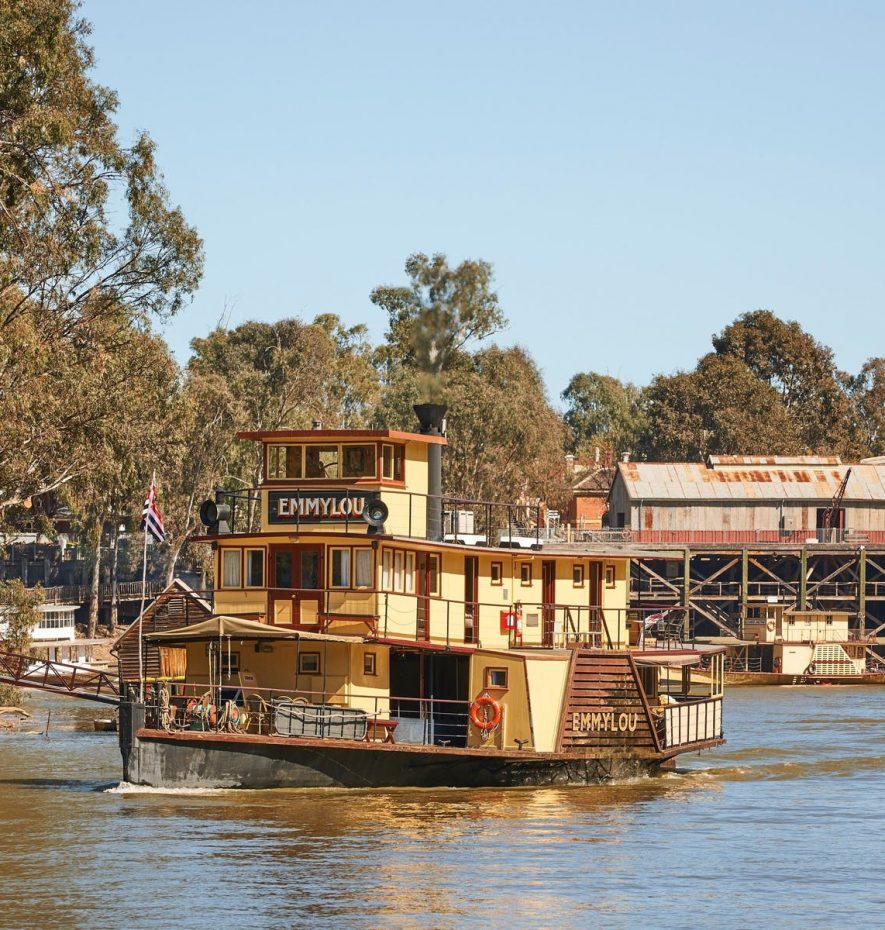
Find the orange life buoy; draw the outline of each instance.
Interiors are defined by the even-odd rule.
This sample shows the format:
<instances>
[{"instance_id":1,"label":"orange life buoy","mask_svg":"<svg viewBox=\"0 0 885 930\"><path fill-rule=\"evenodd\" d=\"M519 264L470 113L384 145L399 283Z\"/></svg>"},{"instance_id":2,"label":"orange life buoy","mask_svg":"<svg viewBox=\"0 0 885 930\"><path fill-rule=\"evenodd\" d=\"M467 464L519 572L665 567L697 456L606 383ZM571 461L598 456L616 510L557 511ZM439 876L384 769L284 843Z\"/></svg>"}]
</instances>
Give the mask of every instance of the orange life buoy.
<instances>
[{"instance_id":1,"label":"orange life buoy","mask_svg":"<svg viewBox=\"0 0 885 930\"><path fill-rule=\"evenodd\" d=\"M494 729L501 723L501 705L488 694L484 694L473 701L470 708L470 719L474 726L484 732L488 732ZM491 708L491 716L484 712L486 708Z\"/></svg>"},{"instance_id":2,"label":"orange life buoy","mask_svg":"<svg viewBox=\"0 0 885 930\"><path fill-rule=\"evenodd\" d=\"M774 620L769 620L766 625L767 630L770 632L774 632L776 625Z\"/></svg>"}]
</instances>

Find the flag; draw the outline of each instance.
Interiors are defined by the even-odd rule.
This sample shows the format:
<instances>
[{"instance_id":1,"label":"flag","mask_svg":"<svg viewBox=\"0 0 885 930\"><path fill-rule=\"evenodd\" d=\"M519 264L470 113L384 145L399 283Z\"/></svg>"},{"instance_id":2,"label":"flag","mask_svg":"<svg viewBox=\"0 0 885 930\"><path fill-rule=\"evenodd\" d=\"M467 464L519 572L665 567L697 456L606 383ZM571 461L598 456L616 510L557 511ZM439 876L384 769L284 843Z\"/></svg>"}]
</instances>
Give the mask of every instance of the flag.
<instances>
[{"instance_id":1,"label":"flag","mask_svg":"<svg viewBox=\"0 0 885 930\"><path fill-rule=\"evenodd\" d=\"M165 533L162 515L157 506L156 500L157 490L156 485L152 480L143 508L141 522L141 529L151 534L156 541L162 543L165 538Z\"/></svg>"}]
</instances>

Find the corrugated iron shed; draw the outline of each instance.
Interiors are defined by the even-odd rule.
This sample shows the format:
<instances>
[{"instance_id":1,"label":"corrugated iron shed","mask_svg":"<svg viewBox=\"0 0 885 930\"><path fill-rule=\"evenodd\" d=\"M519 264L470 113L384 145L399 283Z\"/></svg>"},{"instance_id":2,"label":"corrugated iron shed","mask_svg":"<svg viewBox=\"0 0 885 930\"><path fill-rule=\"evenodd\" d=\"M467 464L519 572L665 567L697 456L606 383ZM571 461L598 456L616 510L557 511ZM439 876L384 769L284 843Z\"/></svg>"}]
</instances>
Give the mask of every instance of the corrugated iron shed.
<instances>
[{"instance_id":1,"label":"corrugated iron shed","mask_svg":"<svg viewBox=\"0 0 885 930\"><path fill-rule=\"evenodd\" d=\"M830 500L837 491L849 466L851 471L844 497L845 502L885 502L885 464L819 465L820 458L799 464L793 459L763 465L757 460L753 464L730 462L722 467L713 460L721 458L735 459L748 457L711 457L709 466L702 463L654 463L630 462L618 464L619 474L629 496L632 500L696 500L733 501Z\"/></svg>"}]
</instances>

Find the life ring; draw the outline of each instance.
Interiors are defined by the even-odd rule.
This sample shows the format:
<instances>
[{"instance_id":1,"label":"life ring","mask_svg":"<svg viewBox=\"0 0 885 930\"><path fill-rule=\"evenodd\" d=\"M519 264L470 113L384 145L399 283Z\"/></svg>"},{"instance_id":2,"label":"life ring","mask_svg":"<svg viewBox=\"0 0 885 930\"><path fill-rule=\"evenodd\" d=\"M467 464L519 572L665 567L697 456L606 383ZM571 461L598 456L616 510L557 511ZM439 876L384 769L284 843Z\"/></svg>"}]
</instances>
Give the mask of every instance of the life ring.
<instances>
[{"instance_id":1,"label":"life ring","mask_svg":"<svg viewBox=\"0 0 885 930\"><path fill-rule=\"evenodd\" d=\"M486 693L473 701L470 708L470 719L474 726L484 733L488 733L500 724L502 712L500 704ZM491 708L491 717L484 712L486 708Z\"/></svg>"},{"instance_id":2,"label":"life ring","mask_svg":"<svg viewBox=\"0 0 885 930\"><path fill-rule=\"evenodd\" d=\"M770 632L774 632L776 627L775 620L769 620L766 625L766 629Z\"/></svg>"}]
</instances>

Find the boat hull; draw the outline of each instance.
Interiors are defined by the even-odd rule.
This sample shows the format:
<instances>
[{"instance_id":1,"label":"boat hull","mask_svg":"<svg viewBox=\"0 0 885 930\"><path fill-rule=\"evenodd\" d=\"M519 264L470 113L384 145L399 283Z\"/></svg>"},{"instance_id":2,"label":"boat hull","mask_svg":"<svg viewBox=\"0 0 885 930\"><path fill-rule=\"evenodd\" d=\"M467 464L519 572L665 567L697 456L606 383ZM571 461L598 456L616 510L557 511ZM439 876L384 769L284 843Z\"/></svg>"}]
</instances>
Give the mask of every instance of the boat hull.
<instances>
[{"instance_id":1,"label":"boat hull","mask_svg":"<svg viewBox=\"0 0 885 930\"><path fill-rule=\"evenodd\" d=\"M814 675L794 675L766 672L726 672L725 677L726 683L730 686L789 685L885 685L885 673L869 673L857 675L830 676Z\"/></svg>"},{"instance_id":2,"label":"boat hull","mask_svg":"<svg viewBox=\"0 0 885 930\"><path fill-rule=\"evenodd\" d=\"M496 786L586 785L654 773L664 764L662 758L614 754L586 756L569 753L502 752L489 750L358 742L351 740L326 740L183 731L171 732L141 729L142 707L121 705L120 740L126 783L166 788L285 788L491 787Z\"/></svg>"}]
</instances>

